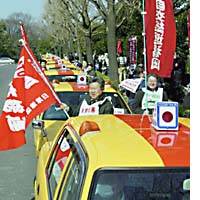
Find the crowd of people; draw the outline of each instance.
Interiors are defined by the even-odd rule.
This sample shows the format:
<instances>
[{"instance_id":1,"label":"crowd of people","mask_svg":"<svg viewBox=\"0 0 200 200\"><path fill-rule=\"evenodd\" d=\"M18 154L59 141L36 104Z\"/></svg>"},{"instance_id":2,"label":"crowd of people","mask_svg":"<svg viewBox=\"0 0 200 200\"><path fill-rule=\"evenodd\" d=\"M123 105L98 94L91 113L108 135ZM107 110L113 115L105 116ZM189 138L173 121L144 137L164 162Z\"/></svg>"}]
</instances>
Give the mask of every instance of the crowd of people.
<instances>
[{"instance_id":1,"label":"crowd of people","mask_svg":"<svg viewBox=\"0 0 200 200\"><path fill-rule=\"evenodd\" d=\"M141 81L137 88L135 92L133 92L122 87L119 87L119 90L125 98L127 102L133 113L138 114L142 114L146 112L149 114L152 114L154 108L155 102L160 101L175 101L179 102L179 115L181 116L190 117L190 92L188 88L189 84L189 80L185 81L181 70L178 66L176 59L174 64L175 66L170 79L165 79L158 77L154 74L148 74L146 81L146 88L145 85L145 73L143 65L141 64L133 66L128 66L127 62L127 58L124 56L118 56L117 60L118 62L118 67L119 83L127 79L136 79L140 78ZM108 105L110 103L106 98L105 103L102 95L103 87L104 83L97 77L97 72L107 75L109 67L108 53L98 56L94 55L93 59L93 63L87 63L85 59L82 63L79 62L77 57L69 56L69 60L74 63L84 71L91 79L89 86L90 90L89 95L83 102L86 107L100 105L98 112L101 114L112 113L112 109L105 109L101 108L104 104ZM76 114L80 113L80 109ZM81 109L81 104L78 108ZM102 102L99 104L96 102ZM96 90L96 95L94 94ZM111 105L107 107L112 107Z\"/></svg>"}]
</instances>

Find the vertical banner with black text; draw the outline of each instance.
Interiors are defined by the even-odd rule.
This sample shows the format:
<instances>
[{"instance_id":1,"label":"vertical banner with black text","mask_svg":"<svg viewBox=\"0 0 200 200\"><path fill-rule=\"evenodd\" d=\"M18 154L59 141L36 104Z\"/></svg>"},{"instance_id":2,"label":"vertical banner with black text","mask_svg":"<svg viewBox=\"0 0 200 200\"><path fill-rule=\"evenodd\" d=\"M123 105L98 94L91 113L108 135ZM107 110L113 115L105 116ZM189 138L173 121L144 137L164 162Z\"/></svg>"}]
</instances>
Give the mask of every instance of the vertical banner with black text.
<instances>
[{"instance_id":1,"label":"vertical banner with black text","mask_svg":"<svg viewBox=\"0 0 200 200\"><path fill-rule=\"evenodd\" d=\"M137 61L137 48L136 50L137 46L137 38L133 36L131 36L128 40L128 55L129 53L128 58L129 58L128 60L130 65L136 65Z\"/></svg>"}]
</instances>

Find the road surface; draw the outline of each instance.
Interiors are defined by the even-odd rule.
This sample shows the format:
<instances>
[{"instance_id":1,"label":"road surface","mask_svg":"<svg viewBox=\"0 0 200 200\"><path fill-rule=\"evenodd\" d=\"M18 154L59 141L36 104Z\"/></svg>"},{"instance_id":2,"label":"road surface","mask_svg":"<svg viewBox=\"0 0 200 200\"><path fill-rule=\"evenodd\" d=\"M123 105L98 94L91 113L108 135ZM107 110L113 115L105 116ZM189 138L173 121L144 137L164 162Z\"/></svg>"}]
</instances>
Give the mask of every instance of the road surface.
<instances>
[{"instance_id":1,"label":"road surface","mask_svg":"<svg viewBox=\"0 0 200 200\"><path fill-rule=\"evenodd\" d=\"M30 200L34 196L33 187L33 179L35 175L36 169L36 161L34 153L33 138L31 124L26 131L26 135L27 143L22 147L15 150L6 151L0 152L0 199L5 200ZM8 90L8 85L12 79L17 65L5 65L0 67L0 114L2 111L3 106Z\"/></svg>"}]
</instances>

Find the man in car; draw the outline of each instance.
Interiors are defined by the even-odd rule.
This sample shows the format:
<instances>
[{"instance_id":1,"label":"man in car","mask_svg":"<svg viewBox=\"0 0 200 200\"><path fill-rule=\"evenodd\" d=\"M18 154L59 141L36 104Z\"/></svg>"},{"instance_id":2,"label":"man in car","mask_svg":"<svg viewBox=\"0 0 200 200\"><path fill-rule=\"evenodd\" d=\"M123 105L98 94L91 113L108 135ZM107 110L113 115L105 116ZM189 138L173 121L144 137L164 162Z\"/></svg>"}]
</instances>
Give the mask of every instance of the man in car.
<instances>
[{"instance_id":1,"label":"man in car","mask_svg":"<svg viewBox=\"0 0 200 200\"><path fill-rule=\"evenodd\" d=\"M135 101L134 105L132 107L134 113L137 114L142 114L148 111L148 114L152 114L155 106L155 103L159 101L168 101L167 93L162 89L164 88L159 87L158 82L157 76L153 74L149 74L147 78L147 89L145 88L143 88L137 91L134 99Z\"/></svg>"},{"instance_id":2,"label":"man in car","mask_svg":"<svg viewBox=\"0 0 200 200\"><path fill-rule=\"evenodd\" d=\"M73 110L72 111L74 116L80 115L88 115L107 114L113 114L114 111L113 106L111 101L111 97L105 96L104 96L103 92L105 84L105 82L102 78L98 77L95 77L91 79L89 83L89 94L87 94L83 100L79 105L78 107Z\"/></svg>"}]
</instances>

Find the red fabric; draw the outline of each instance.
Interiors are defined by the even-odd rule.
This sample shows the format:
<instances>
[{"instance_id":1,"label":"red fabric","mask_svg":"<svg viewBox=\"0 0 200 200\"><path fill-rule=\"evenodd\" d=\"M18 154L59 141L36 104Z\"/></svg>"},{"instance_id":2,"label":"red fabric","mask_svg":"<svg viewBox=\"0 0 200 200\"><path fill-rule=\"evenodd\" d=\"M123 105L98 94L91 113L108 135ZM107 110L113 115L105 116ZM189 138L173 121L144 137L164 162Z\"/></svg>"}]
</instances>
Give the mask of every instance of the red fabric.
<instances>
[{"instance_id":1,"label":"red fabric","mask_svg":"<svg viewBox=\"0 0 200 200\"><path fill-rule=\"evenodd\" d=\"M117 43L117 51L118 55L121 55L122 53L122 41L119 39Z\"/></svg>"},{"instance_id":2,"label":"red fabric","mask_svg":"<svg viewBox=\"0 0 200 200\"><path fill-rule=\"evenodd\" d=\"M145 16L146 39L147 57L147 73L152 73L156 74L161 77L170 77L173 66L173 62L174 54L176 46L176 28L173 11L173 5L172 0L147 0L145 4L145 9L147 13ZM156 49L160 49L159 52L161 53L156 53Z\"/></svg>"},{"instance_id":3,"label":"red fabric","mask_svg":"<svg viewBox=\"0 0 200 200\"><path fill-rule=\"evenodd\" d=\"M42 79L43 72L39 73L40 70L36 71L33 66L33 62L24 46L21 50L20 58L11 84L9 90L6 100L4 105L2 114L0 118L0 150L7 150L19 147L26 143L25 136L25 129L31 121L32 119L45 110L52 104L56 102L56 99L54 95L47 82L45 82L45 75Z\"/></svg>"},{"instance_id":4,"label":"red fabric","mask_svg":"<svg viewBox=\"0 0 200 200\"><path fill-rule=\"evenodd\" d=\"M58 154L56 156L56 161L57 161L65 157L68 157L70 152L70 149L67 149L67 150L63 152L63 150L62 152L60 148L58 151Z\"/></svg>"},{"instance_id":5,"label":"red fabric","mask_svg":"<svg viewBox=\"0 0 200 200\"><path fill-rule=\"evenodd\" d=\"M30 45L29 44L29 41L24 28L23 24L20 24L20 30L22 39L26 42L26 44Z\"/></svg>"},{"instance_id":6,"label":"red fabric","mask_svg":"<svg viewBox=\"0 0 200 200\"><path fill-rule=\"evenodd\" d=\"M68 70L62 69L57 71L59 75L74 75L74 72L72 70Z\"/></svg>"}]
</instances>

